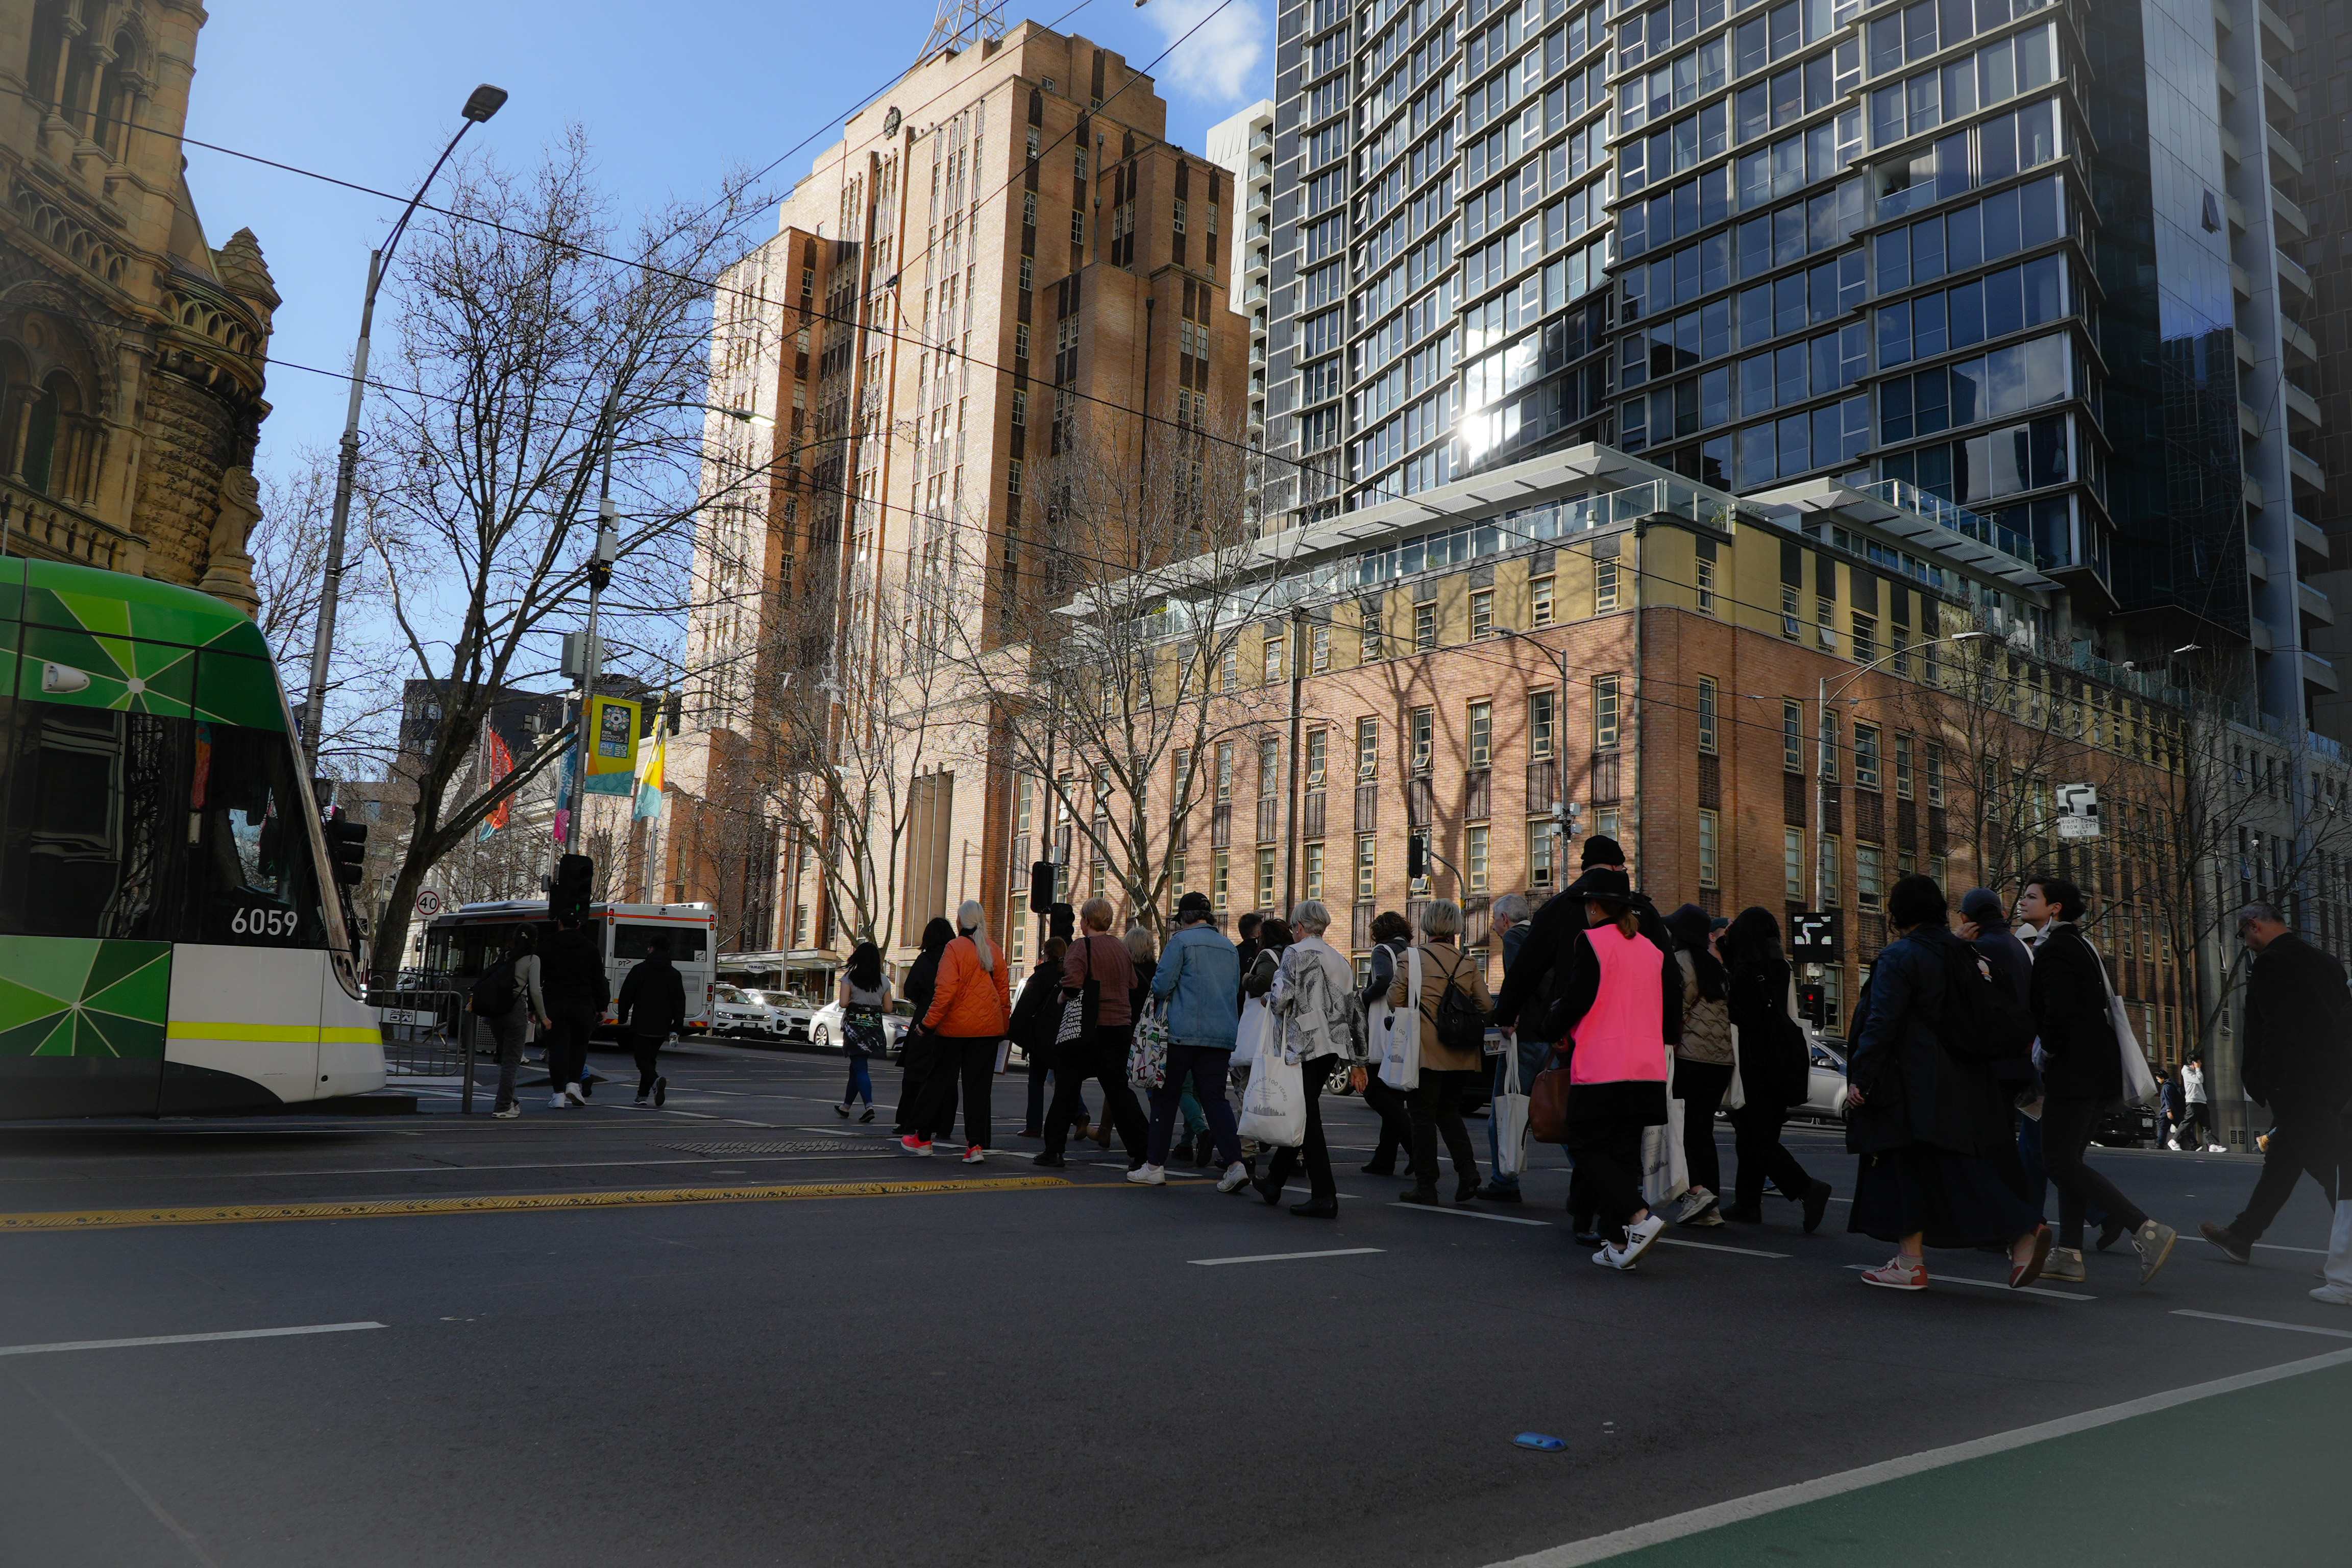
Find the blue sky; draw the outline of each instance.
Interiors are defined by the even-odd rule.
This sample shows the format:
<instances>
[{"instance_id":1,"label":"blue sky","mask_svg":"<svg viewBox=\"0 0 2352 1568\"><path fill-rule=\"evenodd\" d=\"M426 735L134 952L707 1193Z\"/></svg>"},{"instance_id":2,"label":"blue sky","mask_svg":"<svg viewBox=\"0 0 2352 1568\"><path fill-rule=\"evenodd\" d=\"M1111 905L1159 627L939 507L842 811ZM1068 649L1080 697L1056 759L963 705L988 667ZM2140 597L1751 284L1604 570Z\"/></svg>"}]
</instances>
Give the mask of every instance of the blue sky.
<instances>
[{"instance_id":1,"label":"blue sky","mask_svg":"<svg viewBox=\"0 0 2352 1568\"><path fill-rule=\"evenodd\" d=\"M932 18L928 0L874 0L856 5L711 1L674 10L602 0L409 0L395 8L332 0L216 0L200 38L188 135L383 190L409 191L457 124L457 109L477 81L497 82L513 95L499 117L467 138L523 165L571 121L585 127L621 216L671 196L708 197L730 169L759 167L814 132L817 138L770 176L780 188L832 140L843 114L910 65ZM397 205L198 147L188 148L190 183L212 245L244 226L256 231L285 302L277 315L268 418L257 467L282 474L304 447L331 448L341 431L348 385L293 366L347 367L369 253L396 215ZM1175 141L1200 149L1207 127L1271 90L1270 0L1233 0L1155 71ZM1120 51L1139 68L1218 5L1218 0L1087 0L1064 26ZM1076 0L1052 0L1042 12L1008 8L1007 18L1048 21Z\"/></svg>"}]
</instances>

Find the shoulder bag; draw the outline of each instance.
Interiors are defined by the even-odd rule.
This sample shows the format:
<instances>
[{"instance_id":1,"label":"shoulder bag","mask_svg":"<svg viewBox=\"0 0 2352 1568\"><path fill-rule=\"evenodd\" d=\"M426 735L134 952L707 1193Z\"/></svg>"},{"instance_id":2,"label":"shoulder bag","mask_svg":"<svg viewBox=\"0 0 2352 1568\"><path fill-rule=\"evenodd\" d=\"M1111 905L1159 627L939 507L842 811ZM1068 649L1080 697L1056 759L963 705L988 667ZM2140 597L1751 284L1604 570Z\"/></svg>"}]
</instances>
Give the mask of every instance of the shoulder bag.
<instances>
[{"instance_id":1,"label":"shoulder bag","mask_svg":"<svg viewBox=\"0 0 2352 1568\"><path fill-rule=\"evenodd\" d=\"M1086 950L1086 973L1078 993L1066 1002L1055 1041L1056 1057L1082 1044L1095 1025L1099 1001L1099 983L1092 976L1092 938L1082 940Z\"/></svg>"}]
</instances>

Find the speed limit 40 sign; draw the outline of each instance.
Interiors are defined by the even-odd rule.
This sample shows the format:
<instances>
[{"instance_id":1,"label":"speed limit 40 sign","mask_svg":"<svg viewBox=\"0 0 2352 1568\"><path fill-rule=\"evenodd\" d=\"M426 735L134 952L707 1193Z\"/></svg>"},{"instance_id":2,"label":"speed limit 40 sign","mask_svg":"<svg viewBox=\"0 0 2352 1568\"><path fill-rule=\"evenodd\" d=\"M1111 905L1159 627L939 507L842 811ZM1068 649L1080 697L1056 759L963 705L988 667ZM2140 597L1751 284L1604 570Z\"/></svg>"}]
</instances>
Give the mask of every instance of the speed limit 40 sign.
<instances>
[{"instance_id":1,"label":"speed limit 40 sign","mask_svg":"<svg viewBox=\"0 0 2352 1568\"><path fill-rule=\"evenodd\" d=\"M442 906L442 898L436 890L426 889L419 893L415 907L419 914L429 916L438 913Z\"/></svg>"}]
</instances>

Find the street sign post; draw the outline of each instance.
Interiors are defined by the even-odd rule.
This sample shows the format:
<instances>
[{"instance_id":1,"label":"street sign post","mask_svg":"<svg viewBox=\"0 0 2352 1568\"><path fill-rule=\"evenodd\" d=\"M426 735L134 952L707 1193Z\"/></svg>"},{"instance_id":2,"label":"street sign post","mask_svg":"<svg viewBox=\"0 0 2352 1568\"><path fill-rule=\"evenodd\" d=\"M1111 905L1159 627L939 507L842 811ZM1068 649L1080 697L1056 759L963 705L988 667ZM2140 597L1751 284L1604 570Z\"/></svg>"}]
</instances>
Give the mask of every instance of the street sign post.
<instances>
[{"instance_id":1,"label":"street sign post","mask_svg":"<svg viewBox=\"0 0 2352 1568\"><path fill-rule=\"evenodd\" d=\"M1838 962L1841 950L1840 931L1841 917L1839 911L1802 911L1790 919L1789 954L1791 962L1822 963Z\"/></svg>"},{"instance_id":2,"label":"street sign post","mask_svg":"<svg viewBox=\"0 0 2352 1568\"><path fill-rule=\"evenodd\" d=\"M2085 783L2058 785L2055 792L2057 837L2063 840L2092 839L2103 837L2096 785Z\"/></svg>"}]
</instances>

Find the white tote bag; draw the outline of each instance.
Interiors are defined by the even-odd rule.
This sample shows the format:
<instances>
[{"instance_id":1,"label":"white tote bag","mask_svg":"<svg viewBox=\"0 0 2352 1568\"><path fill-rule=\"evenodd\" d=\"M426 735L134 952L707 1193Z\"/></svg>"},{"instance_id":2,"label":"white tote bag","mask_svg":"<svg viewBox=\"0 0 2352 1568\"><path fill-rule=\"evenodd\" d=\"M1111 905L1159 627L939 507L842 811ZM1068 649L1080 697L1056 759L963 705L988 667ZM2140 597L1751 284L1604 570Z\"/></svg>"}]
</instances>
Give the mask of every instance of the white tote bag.
<instances>
[{"instance_id":1,"label":"white tote bag","mask_svg":"<svg viewBox=\"0 0 2352 1568\"><path fill-rule=\"evenodd\" d=\"M2109 1011L2121 1058L2124 1104L2141 1107L2157 1102L2160 1092L2129 1019L2128 1011L2114 989L2104 960L2093 952L2109 1003Z\"/></svg>"},{"instance_id":2,"label":"white tote bag","mask_svg":"<svg viewBox=\"0 0 2352 1568\"><path fill-rule=\"evenodd\" d=\"M1284 1061L1281 1050L1265 1049L1252 1066L1238 1125L1238 1136L1272 1147L1300 1147L1307 1133L1301 1065Z\"/></svg>"},{"instance_id":3,"label":"white tote bag","mask_svg":"<svg viewBox=\"0 0 2352 1568\"><path fill-rule=\"evenodd\" d=\"M1421 1045L1420 1035L1422 979L1418 948L1409 948L1404 955L1408 965L1408 1005L1402 1009L1392 1009L1387 1020L1388 1039L1381 1044L1382 1057L1380 1076L1383 1082L1397 1090L1409 1092L1417 1087L1420 1066Z\"/></svg>"},{"instance_id":4,"label":"white tote bag","mask_svg":"<svg viewBox=\"0 0 2352 1568\"><path fill-rule=\"evenodd\" d=\"M1266 1045L1276 1035L1267 1004L1264 998L1251 998L1242 1010L1237 1029L1235 1048L1230 1060L1231 1066L1244 1067L1256 1061Z\"/></svg>"},{"instance_id":5,"label":"white tote bag","mask_svg":"<svg viewBox=\"0 0 2352 1568\"><path fill-rule=\"evenodd\" d=\"M1519 1058L1516 1039L1506 1036L1502 1056L1505 1065L1501 1071L1502 1090L1495 1096L1491 1109L1496 1136L1496 1163L1497 1174L1514 1176L1525 1173L1529 1099L1520 1079Z\"/></svg>"},{"instance_id":6,"label":"white tote bag","mask_svg":"<svg viewBox=\"0 0 2352 1568\"><path fill-rule=\"evenodd\" d=\"M1680 1197L1688 1188L1688 1174L1684 1142L1684 1101L1669 1097L1667 1123L1644 1129L1643 1137L1643 1193L1645 1203L1654 1210Z\"/></svg>"}]
</instances>

